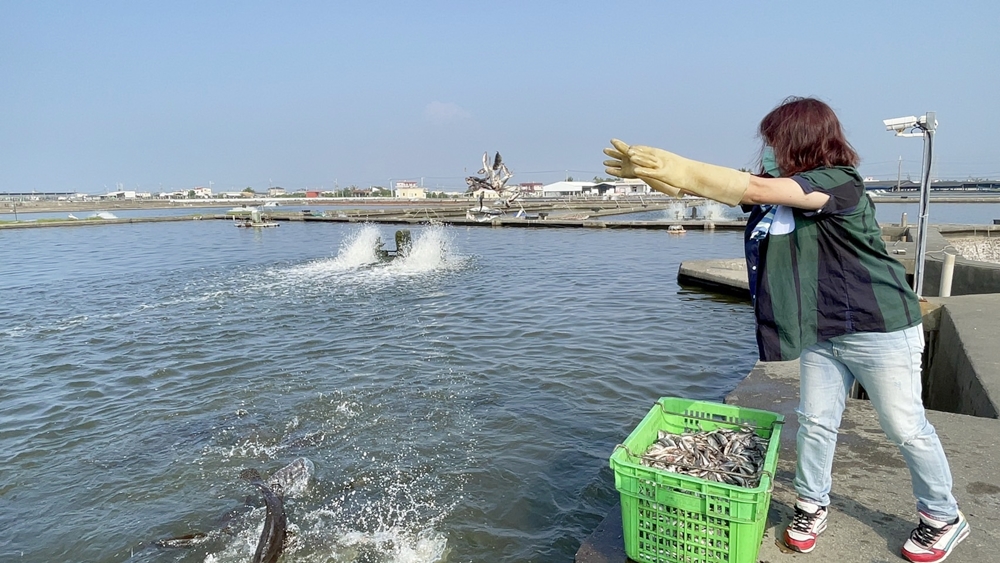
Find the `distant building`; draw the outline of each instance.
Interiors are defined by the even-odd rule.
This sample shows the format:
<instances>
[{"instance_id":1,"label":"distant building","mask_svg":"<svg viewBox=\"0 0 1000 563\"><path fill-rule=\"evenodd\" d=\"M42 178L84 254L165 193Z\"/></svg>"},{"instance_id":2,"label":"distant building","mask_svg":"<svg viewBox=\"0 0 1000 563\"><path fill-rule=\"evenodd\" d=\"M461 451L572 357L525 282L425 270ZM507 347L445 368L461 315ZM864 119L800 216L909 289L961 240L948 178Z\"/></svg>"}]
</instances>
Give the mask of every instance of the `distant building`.
<instances>
[{"instance_id":1,"label":"distant building","mask_svg":"<svg viewBox=\"0 0 1000 563\"><path fill-rule=\"evenodd\" d=\"M426 198L426 191L414 181L400 181L395 183L395 194L397 198L412 199L422 199Z\"/></svg>"},{"instance_id":2,"label":"distant building","mask_svg":"<svg viewBox=\"0 0 1000 563\"><path fill-rule=\"evenodd\" d=\"M133 190L123 190L121 191L111 192L98 196L102 199L136 199L136 192Z\"/></svg>"},{"instance_id":3,"label":"distant building","mask_svg":"<svg viewBox=\"0 0 1000 563\"><path fill-rule=\"evenodd\" d=\"M585 187L589 191L595 184L592 182L568 181L561 181L543 186L542 193L543 197L566 197L579 196L583 195Z\"/></svg>"},{"instance_id":4,"label":"distant building","mask_svg":"<svg viewBox=\"0 0 1000 563\"><path fill-rule=\"evenodd\" d=\"M192 191L194 192L194 196L198 198L212 198L212 189L208 187L195 187Z\"/></svg>"},{"instance_id":5,"label":"distant building","mask_svg":"<svg viewBox=\"0 0 1000 563\"><path fill-rule=\"evenodd\" d=\"M70 192L40 192L32 191L30 192L0 192L0 200L7 201L28 201L51 200L56 199L60 200L71 199L85 199L88 195Z\"/></svg>"},{"instance_id":6,"label":"distant building","mask_svg":"<svg viewBox=\"0 0 1000 563\"><path fill-rule=\"evenodd\" d=\"M316 198L320 197L321 193L320 191L316 190L306 190L305 193L305 197L308 198Z\"/></svg>"},{"instance_id":7,"label":"distant building","mask_svg":"<svg viewBox=\"0 0 1000 563\"><path fill-rule=\"evenodd\" d=\"M278 187L270 187L267 193L269 197L282 196L286 194L285 188Z\"/></svg>"},{"instance_id":8,"label":"distant building","mask_svg":"<svg viewBox=\"0 0 1000 563\"><path fill-rule=\"evenodd\" d=\"M529 197L539 197L543 194L544 186L541 182L525 182L518 185L519 190L522 195Z\"/></svg>"},{"instance_id":9,"label":"distant building","mask_svg":"<svg viewBox=\"0 0 1000 563\"><path fill-rule=\"evenodd\" d=\"M644 181L637 179L622 179L609 183L612 187L611 192L615 194L629 195L634 194L638 195L651 193L652 189Z\"/></svg>"},{"instance_id":10,"label":"distant building","mask_svg":"<svg viewBox=\"0 0 1000 563\"><path fill-rule=\"evenodd\" d=\"M544 197L571 197L575 196L604 197L610 197L618 195L643 195L648 194L653 190L644 182L637 179L625 179L621 180L596 183L579 181L565 181L557 182L543 186L541 192Z\"/></svg>"}]
</instances>

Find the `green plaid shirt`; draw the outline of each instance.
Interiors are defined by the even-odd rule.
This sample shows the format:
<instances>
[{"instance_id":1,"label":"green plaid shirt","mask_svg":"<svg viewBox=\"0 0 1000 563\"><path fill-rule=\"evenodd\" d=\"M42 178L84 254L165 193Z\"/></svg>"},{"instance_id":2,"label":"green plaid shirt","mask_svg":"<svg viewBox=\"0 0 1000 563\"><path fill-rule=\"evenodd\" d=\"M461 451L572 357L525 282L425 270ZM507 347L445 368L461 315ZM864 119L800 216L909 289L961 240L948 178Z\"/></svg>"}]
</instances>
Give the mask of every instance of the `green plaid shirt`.
<instances>
[{"instance_id":1,"label":"green plaid shirt","mask_svg":"<svg viewBox=\"0 0 1000 563\"><path fill-rule=\"evenodd\" d=\"M816 212L780 206L766 237L759 241L751 241L749 235L764 214L755 209L748 226L746 243L749 275L756 278L754 297L759 353L761 361L784 361L798 358L802 349L837 336L858 332L892 332L915 326L922 321L918 299L907 283L903 266L886 252L872 202L865 192L864 182L852 166L815 169L792 177L806 193L818 191L831 195L829 202Z\"/></svg>"}]
</instances>

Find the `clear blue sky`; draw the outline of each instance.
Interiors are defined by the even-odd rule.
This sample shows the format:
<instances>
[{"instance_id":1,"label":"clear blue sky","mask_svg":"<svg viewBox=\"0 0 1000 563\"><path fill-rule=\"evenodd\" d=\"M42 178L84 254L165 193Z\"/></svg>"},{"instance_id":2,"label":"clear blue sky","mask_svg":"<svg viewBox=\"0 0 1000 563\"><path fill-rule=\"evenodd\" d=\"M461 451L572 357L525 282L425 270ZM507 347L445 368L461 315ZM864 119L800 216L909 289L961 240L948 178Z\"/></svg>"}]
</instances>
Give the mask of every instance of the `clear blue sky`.
<instances>
[{"instance_id":1,"label":"clear blue sky","mask_svg":"<svg viewBox=\"0 0 1000 563\"><path fill-rule=\"evenodd\" d=\"M603 177L602 150L610 137L665 148L689 157L735 167L750 166L758 148L755 133L760 118L788 95L818 96L836 109L863 161L861 174L895 180L898 158L903 157L903 174L919 179L922 140L895 138L882 127L881 119L936 111L940 123L935 156L936 178L1000 177L1000 3L993 1L945 2L589 2L432 2L63 2L3 0L0 13L0 191L76 191L96 193L122 185L152 192L211 185L215 191L277 185L287 188L386 185L390 179L422 180L427 187L462 191L466 175L477 173L483 151L500 151L519 182Z\"/></svg>"}]
</instances>

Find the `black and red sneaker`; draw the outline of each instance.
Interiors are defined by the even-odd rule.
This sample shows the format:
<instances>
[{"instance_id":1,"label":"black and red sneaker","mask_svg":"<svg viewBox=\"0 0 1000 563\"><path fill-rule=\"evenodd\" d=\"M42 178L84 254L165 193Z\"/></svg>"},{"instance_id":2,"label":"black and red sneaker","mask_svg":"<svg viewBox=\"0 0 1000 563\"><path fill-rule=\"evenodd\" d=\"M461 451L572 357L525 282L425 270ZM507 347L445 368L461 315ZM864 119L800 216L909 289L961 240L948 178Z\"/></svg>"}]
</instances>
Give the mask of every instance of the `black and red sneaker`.
<instances>
[{"instance_id":1,"label":"black and red sneaker","mask_svg":"<svg viewBox=\"0 0 1000 563\"><path fill-rule=\"evenodd\" d=\"M789 548L802 553L810 553L815 547L817 536L826 529L828 512L827 508L798 498L795 504L795 514L791 522L785 530L784 535L784 542Z\"/></svg>"},{"instance_id":2,"label":"black and red sneaker","mask_svg":"<svg viewBox=\"0 0 1000 563\"><path fill-rule=\"evenodd\" d=\"M959 511L958 516L951 522L938 520L922 512L920 514L918 527L912 531L909 538L902 547L901 554L905 559L915 563L936 563L945 560L955 547L970 534L971 529L963 514Z\"/></svg>"}]
</instances>

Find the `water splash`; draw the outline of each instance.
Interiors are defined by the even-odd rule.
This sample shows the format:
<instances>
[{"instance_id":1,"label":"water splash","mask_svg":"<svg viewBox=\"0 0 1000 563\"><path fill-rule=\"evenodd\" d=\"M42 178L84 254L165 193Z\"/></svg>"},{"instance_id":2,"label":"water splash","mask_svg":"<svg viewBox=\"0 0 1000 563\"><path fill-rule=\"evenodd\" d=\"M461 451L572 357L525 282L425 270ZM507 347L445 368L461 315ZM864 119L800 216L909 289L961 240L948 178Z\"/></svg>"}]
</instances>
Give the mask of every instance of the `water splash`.
<instances>
[{"instance_id":1,"label":"water splash","mask_svg":"<svg viewBox=\"0 0 1000 563\"><path fill-rule=\"evenodd\" d=\"M670 221L687 220L720 221L729 219L730 213L730 208L723 204L709 200L705 200L704 202L690 208L685 202L680 201L672 203L662 212L662 220Z\"/></svg>"},{"instance_id":2,"label":"water splash","mask_svg":"<svg viewBox=\"0 0 1000 563\"><path fill-rule=\"evenodd\" d=\"M357 532L350 532L343 535L340 541L347 551L352 551L360 555L366 552L368 560L388 563L431 563L445 560L447 553L447 540L442 534L427 530L412 534L400 528L394 528L369 534Z\"/></svg>"},{"instance_id":3,"label":"water splash","mask_svg":"<svg viewBox=\"0 0 1000 563\"><path fill-rule=\"evenodd\" d=\"M367 224L345 238L336 257L314 261L310 263L272 272L281 278L279 284L325 281L352 281L358 284L369 284L382 280L390 280L395 278L458 269L465 264L467 258L457 254L454 250L453 236L444 226L432 226L419 230L414 235L410 252L387 263L379 261L375 251L379 242L394 240L394 236L383 233L378 226Z\"/></svg>"},{"instance_id":4,"label":"water splash","mask_svg":"<svg viewBox=\"0 0 1000 563\"><path fill-rule=\"evenodd\" d=\"M414 239L411 250L407 255L397 258L387 266L388 271L399 274L409 274L440 270L454 269L462 265L464 260L454 253L453 237L450 232L441 226L432 226L420 232Z\"/></svg>"},{"instance_id":5,"label":"water splash","mask_svg":"<svg viewBox=\"0 0 1000 563\"><path fill-rule=\"evenodd\" d=\"M728 216L730 208L727 206L721 203L706 200L704 204L699 207L700 215L703 219L711 221L716 220L725 220Z\"/></svg>"},{"instance_id":6,"label":"water splash","mask_svg":"<svg viewBox=\"0 0 1000 563\"><path fill-rule=\"evenodd\" d=\"M286 551L294 560L308 563L334 561L356 561L374 563L433 563L445 561L450 550L446 535L430 527L423 527L417 530L401 525L393 525L373 531L364 531L351 528L349 523L342 522L340 518L327 510L317 510L307 515L303 527L308 529L300 528Z\"/></svg>"},{"instance_id":7,"label":"water splash","mask_svg":"<svg viewBox=\"0 0 1000 563\"><path fill-rule=\"evenodd\" d=\"M298 266L288 270L288 274L297 274L307 277L313 277L334 274L339 272L355 270L361 267L368 266L378 263L378 259L375 250L381 235L381 230L374 224L363 224L360 229L349 234L342 242L337 256L331 259L325 259Z\"/></svg>"},{"instance_id":8,"label":"water splash","mask_svg":"<svg viewBox=\"0 0 1000 563\"><path fill-rule=\"evenodd\" d=\"M675 203L671 203L665 211L664 209L665 220L682 220L686 218L687 210L687 206L683 203L677 202Z\"/></svg>"}]
</instances>

